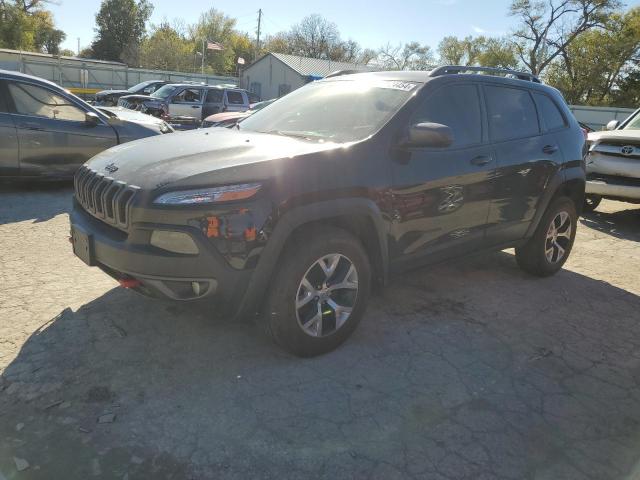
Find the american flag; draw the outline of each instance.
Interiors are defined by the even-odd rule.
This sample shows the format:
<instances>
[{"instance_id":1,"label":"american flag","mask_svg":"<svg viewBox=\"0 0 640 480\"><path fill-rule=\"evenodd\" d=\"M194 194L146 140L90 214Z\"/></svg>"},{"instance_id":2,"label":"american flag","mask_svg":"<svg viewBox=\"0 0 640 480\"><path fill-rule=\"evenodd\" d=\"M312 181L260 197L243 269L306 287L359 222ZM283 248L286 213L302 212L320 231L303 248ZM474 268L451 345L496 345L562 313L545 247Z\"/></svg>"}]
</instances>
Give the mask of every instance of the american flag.
<instances>
[{"instance_id":1,"label":"american flag","mask_svg":"<svg viewBox=\"0 0 640 480\"><path fill-rule=\"evenodd\" d=\"M216 42L207 41L207 46L205 47L209 50L217 50L219 51L224 50L224 47L220 44Z\"/></svg>"}]
</instances>

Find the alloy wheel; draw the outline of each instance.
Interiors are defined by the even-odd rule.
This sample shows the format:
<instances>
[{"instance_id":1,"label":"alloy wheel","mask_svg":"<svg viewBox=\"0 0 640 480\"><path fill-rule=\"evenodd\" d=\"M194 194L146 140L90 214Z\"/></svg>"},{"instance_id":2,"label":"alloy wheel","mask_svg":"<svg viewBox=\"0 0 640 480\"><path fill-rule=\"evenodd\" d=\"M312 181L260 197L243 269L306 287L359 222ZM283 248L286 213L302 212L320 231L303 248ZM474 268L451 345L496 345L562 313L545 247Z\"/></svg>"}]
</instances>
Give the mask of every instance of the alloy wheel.
<instances>
[{"instance_id":1,"label":"alloy wheel","mask_svg":"<svg viewBox=\"0 0 640 480\"><path fill-rule=\"evenodd\" d=\"M546 236L545 245L545 255L548 261L553 264L559 262L565 257L567 250L570 246L572 230L572 223L570 215L565 211L560 211L554 218L549 226Z\"/></svg>"},{"instance_id":2,"label":"alloy wheel","mask_svg":"<svg viewBox=\"0 0 640 480\"><path fill-rule=\"evenodd\" d=\"M305 333L314 337L322 337L332 334L344 325L351 315L356 302L358 291L358 273L354 264L348 257L335 253L326 255L314 262L304 275L298 287L295 302L297 321Z\"/></svg>"}]
</instances>

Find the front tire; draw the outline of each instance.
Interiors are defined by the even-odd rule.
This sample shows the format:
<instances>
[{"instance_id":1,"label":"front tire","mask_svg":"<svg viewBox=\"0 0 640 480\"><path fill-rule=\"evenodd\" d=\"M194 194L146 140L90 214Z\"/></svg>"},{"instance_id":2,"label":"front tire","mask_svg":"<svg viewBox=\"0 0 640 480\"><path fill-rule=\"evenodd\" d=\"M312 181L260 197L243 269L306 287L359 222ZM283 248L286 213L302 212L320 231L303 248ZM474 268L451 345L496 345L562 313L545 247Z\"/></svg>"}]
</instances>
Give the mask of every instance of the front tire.
<instances>
[{"instance_id":1,"label":"front tire","mask_svg":"<svg viewBox=\"0 0 640 480\"><path fill-rule=\"evenodd\" d=\"M522 247L516 249L516 261L523 270L534 275L543 277L552 275L561 269L570 254L575 238L577 222L577 215L575 206L572 200L566 197L560 197L553 201L543 216L532 238Z\"/></svg>"},{"instance_id":2,"label":"front tire","mask_svg":"<svg viewBox=\"0 0 640 480\"><path fill-rule=\"evenodd\" d=\"M365 311L369 295L371 276L370 262L359 240L344 230L329 226L317 226L292 238L282 255L282 259L277 269L268 298L264 321L269 332L275 341L285 349L298 356L308 357L326 353L336 348L348 338L355 329Z\"/></svg>"}]
</instances>

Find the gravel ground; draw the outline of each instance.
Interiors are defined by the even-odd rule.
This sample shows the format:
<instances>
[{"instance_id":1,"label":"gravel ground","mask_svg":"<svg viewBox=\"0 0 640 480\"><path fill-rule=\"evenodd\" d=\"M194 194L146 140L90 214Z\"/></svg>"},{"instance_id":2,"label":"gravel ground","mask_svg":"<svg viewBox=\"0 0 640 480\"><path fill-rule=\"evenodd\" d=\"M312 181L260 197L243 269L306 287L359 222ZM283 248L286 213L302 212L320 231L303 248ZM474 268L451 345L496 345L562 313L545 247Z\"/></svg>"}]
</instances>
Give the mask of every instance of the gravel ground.
<instances>
[{"instance_id":1,"label":"gravel ground","mask_svg":"<svg viewBox=\"0 0 640 480\"><path fill-rule=\"evenodd\" d=\"M148 300L122 288L98 270L88 268L72 255L68 239L69 185L5 187L0 196L0 479L174 478L224 479L281 478L574 479L640 479L640 207L604 201L598 212L582 219L572 256L563 271L551 279L537 279L520 272L510 251L465 259L405 274L375 298L358 330L340 350L318 358L301 360L282 352L249 324L220 319L199 307Z\"/></svg>"}]
</instances>

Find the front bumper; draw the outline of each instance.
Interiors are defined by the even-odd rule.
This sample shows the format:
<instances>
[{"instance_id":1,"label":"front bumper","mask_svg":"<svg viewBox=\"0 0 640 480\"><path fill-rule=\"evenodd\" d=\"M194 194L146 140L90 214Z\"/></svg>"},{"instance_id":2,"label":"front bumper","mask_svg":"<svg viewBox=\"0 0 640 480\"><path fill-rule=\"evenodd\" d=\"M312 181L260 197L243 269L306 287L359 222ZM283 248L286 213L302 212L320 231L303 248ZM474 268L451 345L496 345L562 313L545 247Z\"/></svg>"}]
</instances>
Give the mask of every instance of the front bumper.
<instances>
[{"instance_id":1,"label":"front bumper","mask_svg":"<svg viewBox=\"0 0 640 480\"><path fill-rule=\"evenodd\" d=\"M622 183L614 183L615 180L594 179L592 180L587 180L586 185L585 193L598 195L604 197L621 199L640 200L640 184L636 186Z\"/></svg>"},{"instance_id":2,"label":"front bumper","mask_svg":"<svg viewBox=\"0 0 640 480\"><path fill-rule=\"evenodd\" d=\"M252 270L240 270L232 268L215 247L202 238L198 230L185 226L169 226L172 231L181 231L190 235L198 247L199 252L196 256L172 253L150 245L149 240L152 231L156 229L167 229L168 225L144 224L135 224L128 233L119 230L93 217L83 210L74 200L74 208L70 216L71 229L74 242L79 235L86 234L85 238L89 245L90 256L75 254L91 266L96 266L117 280L136 280L140 282L133 289L148 296L186 301L205 299L214 300L224 312L235 312L245 292ZM76 252L77 245L73 244Z\"/></svg>"}]
</instances>

